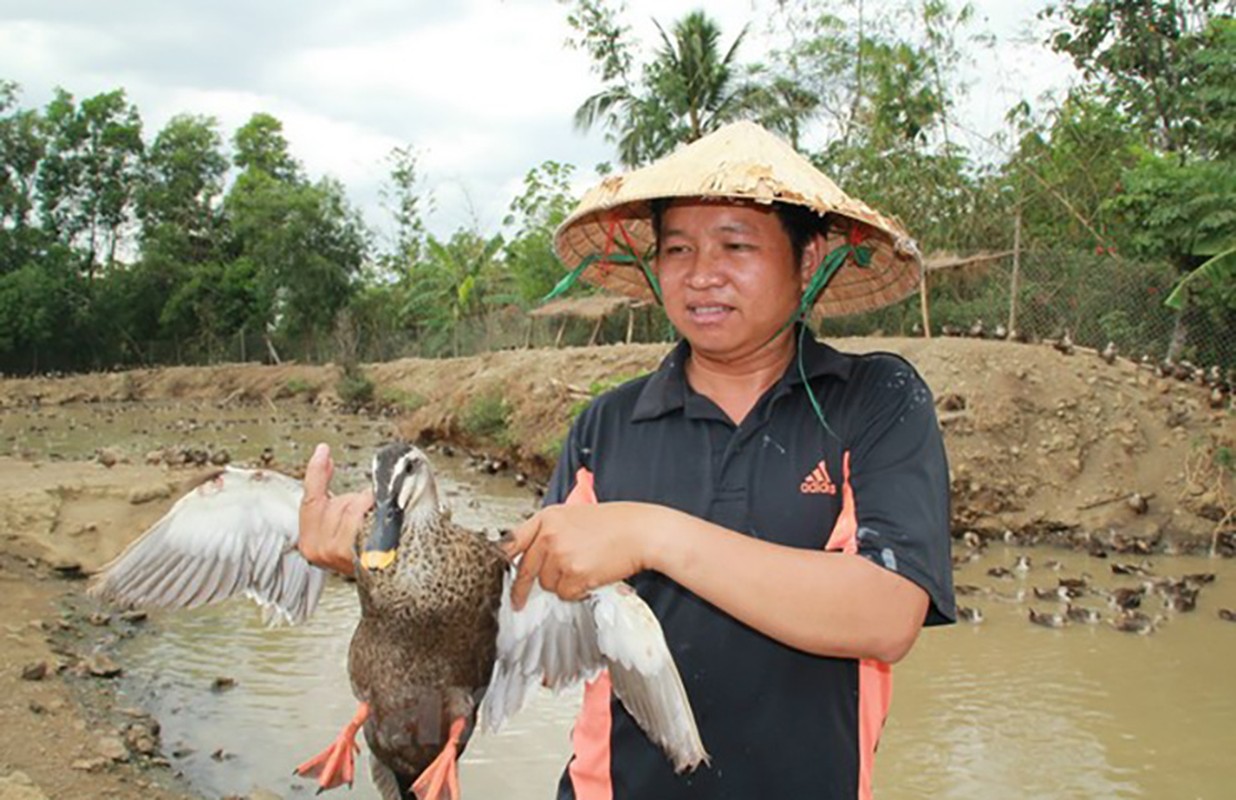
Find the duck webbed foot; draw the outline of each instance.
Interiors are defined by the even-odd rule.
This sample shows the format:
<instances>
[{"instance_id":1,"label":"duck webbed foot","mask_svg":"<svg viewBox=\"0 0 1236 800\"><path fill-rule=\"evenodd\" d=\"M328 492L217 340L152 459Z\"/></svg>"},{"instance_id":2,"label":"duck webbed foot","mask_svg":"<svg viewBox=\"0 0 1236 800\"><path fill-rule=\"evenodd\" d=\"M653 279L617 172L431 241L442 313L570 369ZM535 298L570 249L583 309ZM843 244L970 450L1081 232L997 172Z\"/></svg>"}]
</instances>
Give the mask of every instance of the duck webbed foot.
<instances>
[{"instance_id":1,"label":"duck webbed foot","mask_svg":"<svg viewBox=\"0 0 1236 800\"><path fill-rule=\"evenodd\" d=\"M354 739L368 717L369 707L367 703L361 702L353 718L343 729L331 745L318 755L298 766L294 772L304 777L316 777L319 785L318 793L346 784L351 788L355 775L354 754L360 750Z\"/></svg>"},{"instance_id":2,"label":"duck webbed foot","mask_svg":"<svg viewBox=\"0 0 1236 800\"><path fill-rule=\"evenodd\" d=\"M459 743L465 729L466 721L463 717L454 720L451 724L447 741L439 755L419 775L412 787L418 800L440 800L444 787L450 800L460 800L460 789L458 775L457 760L459 753Z\"/></svg>"}]
</instances>

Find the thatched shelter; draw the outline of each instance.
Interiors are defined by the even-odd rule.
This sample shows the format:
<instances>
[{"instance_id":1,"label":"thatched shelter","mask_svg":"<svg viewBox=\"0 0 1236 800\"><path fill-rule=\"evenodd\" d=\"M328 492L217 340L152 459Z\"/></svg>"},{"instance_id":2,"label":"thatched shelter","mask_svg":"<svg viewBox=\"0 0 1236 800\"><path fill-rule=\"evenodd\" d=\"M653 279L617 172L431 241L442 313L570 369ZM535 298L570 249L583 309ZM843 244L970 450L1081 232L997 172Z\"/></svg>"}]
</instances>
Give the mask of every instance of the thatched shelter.
<instances>
[{"instance_id":1,"label":"thatched shelter","mask_svg":"<svg viewBox=\"0 0 1236 800\"><path fill-rule=\"evenodd\" d=\"M562 318L554 342L555 348L560 345L567 321L572 318L592 321L594 325L589 341L589 345L595 344L604 320L622 309L627 309L627 327L626 342L630 343L632 339L635 309L648 305L648 303L627 297L604 294L598 294L584 297L558 299L545 304L529 312L530 316L537 318Z\"/></svg>"}]
</instances>

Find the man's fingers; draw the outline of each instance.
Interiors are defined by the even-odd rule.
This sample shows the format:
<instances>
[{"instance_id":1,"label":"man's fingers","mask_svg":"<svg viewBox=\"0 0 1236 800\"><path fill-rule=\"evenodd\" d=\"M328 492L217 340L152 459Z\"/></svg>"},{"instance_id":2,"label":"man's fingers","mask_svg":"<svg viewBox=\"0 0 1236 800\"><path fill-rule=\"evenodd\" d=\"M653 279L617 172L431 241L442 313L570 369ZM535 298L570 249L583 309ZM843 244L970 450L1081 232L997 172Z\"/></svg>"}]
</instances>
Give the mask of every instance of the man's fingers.
<instances>
[{"instance_id":1,"label":"man's fingers","mask_svg":"<svg viewBox=\"0 0 1236 800\"><path fill-rule=\"evenodd\" d=\"M510 560L528 548L538 533L540 526L541 513L539 512L505 534L500 542L500 546Z\"/></svg>"},{"instance_id":2,"label":"man's fingers","mask_svg":"<svg viewBox=\"0 0 1236 800\"><path fill-rule=\"evenodd\" d=\"M545 561L546 555L543 548L534 545L525 551L519 565L515 580L513 581L511 593L513 606L517 611L522 609L526 603L528 595L533 584L538 578Z\"/></svg>"},{"instance_id":3,"label":"man's fingers","mask_svg":"<svg viewBox=\"0 0 1236 800\"><path fill-rule=\"evenodd\" d=\"M328 498L328 490L333 471L333 463L330 457L330 450L328 445L320 443L316 447L307 465L303 483L304 494L302 502L309 504L320 502Z\"/></svg>"}]
</instances>

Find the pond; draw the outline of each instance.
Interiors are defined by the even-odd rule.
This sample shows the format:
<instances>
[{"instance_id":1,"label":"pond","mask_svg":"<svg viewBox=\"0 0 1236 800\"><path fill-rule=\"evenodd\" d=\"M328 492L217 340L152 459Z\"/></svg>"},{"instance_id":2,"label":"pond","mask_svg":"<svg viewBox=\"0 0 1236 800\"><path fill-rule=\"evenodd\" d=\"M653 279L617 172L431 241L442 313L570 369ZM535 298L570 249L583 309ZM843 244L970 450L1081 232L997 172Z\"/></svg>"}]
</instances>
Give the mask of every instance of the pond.
<instances>
[{"instance_id":1,"label":"pond","mask_svg":"<svg viewBox=\"0 0 1236 800\"><path fill-rule=\"evenodd\" d=\"M910 656L896 668L895 700L876 763L876 790L880 799L1013 797L1224 798L1231 796L1230 749L1236 724L1236 694L1231 687L1232 664L1236 664L1236 625L1217 618L1218 608L1236 608L1236 563L1195 557L1149 557L1148 569L1154 576L1215 573L1191 613L1168 612L1157 597L1148 598L1144 610L1166 617L1157 631L1145 637L1119 632L1106 624L1073 624L1057 631L1030 624L1027 610L1061 611L1057 602L1034 599L1032 588L1053 588L1061 577L1089 576L1093 588L1137 587L1146 577L1113 575L1110 563L1139 557L1103 559L1047 548L1023 549L997 544L955 573L958 583L979 586L979 593L958 600L983 611L984 623L926 630ZM286 797L310 797L316 787L291 775L293 766L324 748L355 710L345 672L347 645L357 614L354 588L333 580L314 619L297 628L265 629L255 609L242 601L191 613L158 616L147 630L126 643L120 655L129 670L125 691L162 720L164 751L198 791L211 798L263 787ZM391 433L387 422L329 415L305 408L241 410L168 405L133 408L80 407L4 413L0 433L9 448L76 459L105 444L136 453L169 443L227 447L236 458L252 458L266 446L285 464L303 463L315 441L326 440L341 454L340 485L359 485L369 451ZM549 798L566 758L577 696L540 696L498 735L476 737L460 764L465 797ZM433 457L460 522L476 528L506 528L534 508L536 499L506 476L488 476L467 469L464 458ZM1012 567L1020 554L1031 557L1030 570L1001 579L986 574L992 567ZM1111 615L1105 599L1090 591L1075 602ZM349 796L362 800L378 797L364 776ZM221 676L236 681L231 689L211 689ZM820 757L809 743L801 745L804 758Z\"/></svg>"}]
</instances>

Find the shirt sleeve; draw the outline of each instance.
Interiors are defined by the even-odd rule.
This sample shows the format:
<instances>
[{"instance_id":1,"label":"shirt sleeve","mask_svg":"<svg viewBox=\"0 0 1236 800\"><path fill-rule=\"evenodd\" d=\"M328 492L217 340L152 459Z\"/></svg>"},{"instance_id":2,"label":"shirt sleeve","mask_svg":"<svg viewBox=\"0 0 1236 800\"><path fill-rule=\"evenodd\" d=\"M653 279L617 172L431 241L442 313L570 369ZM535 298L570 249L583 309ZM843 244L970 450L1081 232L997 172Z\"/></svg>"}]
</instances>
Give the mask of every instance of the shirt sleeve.
<instances>
[{"instance_id":1,"label":"shirt sleeve","mask_svg":"<svg viewBox=\"0 0 1236 800\"><path fill-rule=\"evenodd\" d=\"M850 452L851 484L854 490L858 554L915 582L928 593L930 604L925 625L953 623L956 616L952 576L948 470L943 441L929 388L910 364L899 357L881 354L864 358L861 389Z\"/></svg>"}]
</instances>

